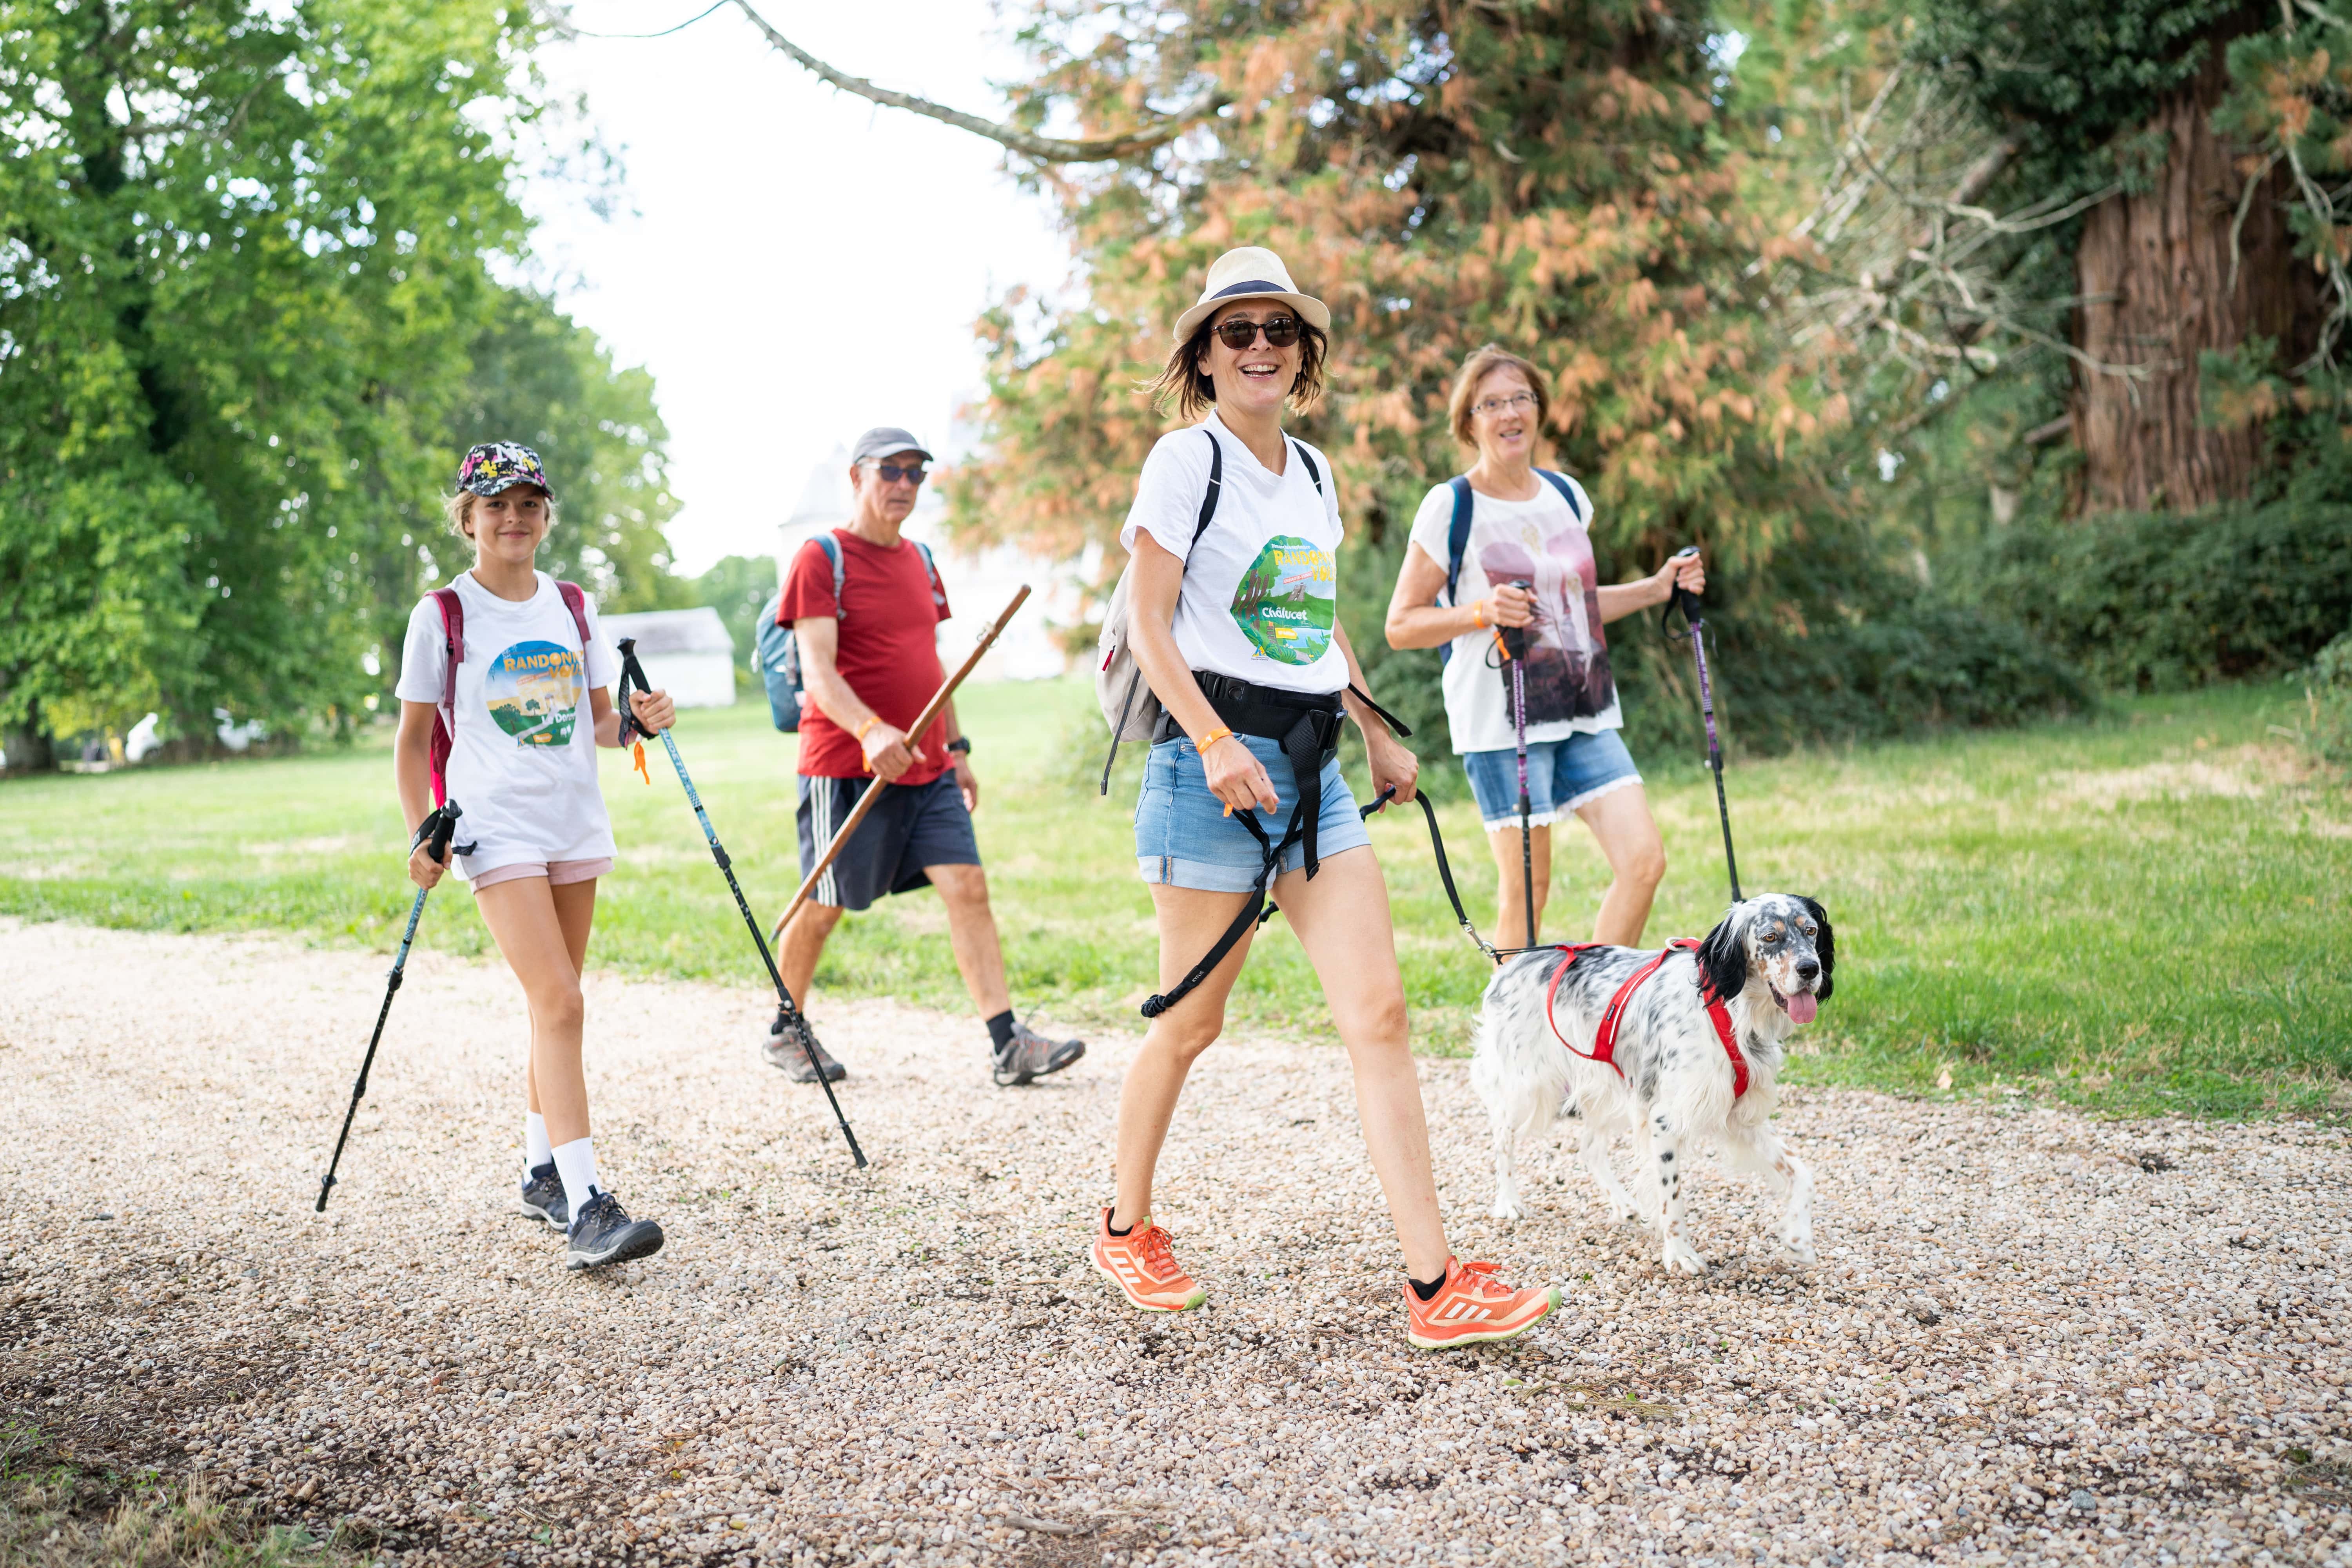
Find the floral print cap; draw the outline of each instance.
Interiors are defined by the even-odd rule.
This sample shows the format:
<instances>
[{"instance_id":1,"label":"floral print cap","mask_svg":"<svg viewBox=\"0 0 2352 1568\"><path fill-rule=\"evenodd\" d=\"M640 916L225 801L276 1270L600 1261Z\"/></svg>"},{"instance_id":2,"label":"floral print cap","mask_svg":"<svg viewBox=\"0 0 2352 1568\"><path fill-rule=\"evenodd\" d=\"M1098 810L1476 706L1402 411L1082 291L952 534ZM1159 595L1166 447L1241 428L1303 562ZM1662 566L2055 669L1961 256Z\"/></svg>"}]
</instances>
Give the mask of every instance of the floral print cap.
<instances>
[{"instance_id":1,"label":"floral print cap","mask_svg":"<svg viewBox=\"0 0 2352 1568\"><path fill-rule=\"evenodd\" d=\"M540 458L531 449L518 443L500 441L475 445L465 456L457 482L457 491L469 491L483 497L492 497L515 484L528 483L553 495Z\"/></svg>"}]
</instances>

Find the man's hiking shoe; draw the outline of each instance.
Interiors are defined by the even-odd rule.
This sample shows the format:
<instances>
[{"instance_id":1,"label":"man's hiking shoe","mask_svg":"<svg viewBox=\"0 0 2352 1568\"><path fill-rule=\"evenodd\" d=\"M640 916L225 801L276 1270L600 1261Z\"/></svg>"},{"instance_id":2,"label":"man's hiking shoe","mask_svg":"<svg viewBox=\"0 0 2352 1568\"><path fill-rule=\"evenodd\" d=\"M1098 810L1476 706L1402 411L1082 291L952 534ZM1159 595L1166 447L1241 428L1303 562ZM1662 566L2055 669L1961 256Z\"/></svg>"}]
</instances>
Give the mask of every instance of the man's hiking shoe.
<instances>
[{"instance_id":1,"label":"man's hiking shoe","mask_svg":"<svg viewBox=\"0 0 2352 1568\"><path fill-rule=\"evenodd\" d=\"M1025 1024L1015 1021L1012 1039L994 1055L992 1079L997 1087L1025 1086L1037 1078L1062 1070L1083 1058L1086 1047L1080 1040L1053 1041L1039 1036Z\"/></svg>"},{"instance_id":2,"label":"man's hiking shoe","mask_svg":"<svg viewBox=\"0 0 2352 1568\"><path fill-rule=\"evenodd\" d=\"M632 1220L614 1194L599 1190L569 1226L567 1267L577 1270L644 1258L659 1250L666 1239L659 1225L649 1220Z\"/></svg>"},{"instance_id":3,"label":"man's hiking shoe","mask_svg":"<svg viewBox=\"0 0 2352 1568\"><path fill-rule=\"evenodd\" d=\"M1559 1304L1561 1296L1557 1287L1513 1289L1497 1279L1498 1266L1485 1261L1464 1264L1449 1257L1444 1282L1433 1300L1423 1302L1409 1282L1402 1289L1408 1310L1408 1336L1412 1343L1423 1349L1442 1349L1512 1339L1530 1329Z\"/></svg>"},{"instance_id":4,"label":"man's hiking shoe","mask_svg":"<svg viewBox=\"0 0 2352 1568\"><path fill-rule=\"evenodd\" d=\"M1112 1209L1104 1209L1090 1255L1095 1267L1113 1282L1131 1306L1149 1311L1178 1311L1201 1306L1206 1292L1173 1260L1170 1233L1152 1225L1148 1215L1138 1219L1128 1236L1114 1236L1108 1228Z\"/></svg>"},{"instance_id":5,"label":"man's hiking shoe","mask_svg":"<svg viewBox=\"0 0 2352 1568\"><path fill-rule=\"evenodd\" d=\"M795 1083L817 1083L817 1071L810 1065L809 1055L812 1049L826 1080L837 1082L846 1078L846 1068L835 1059L815 1039L804 1015L795 1012L788 1014L782 1008L761 1044L764 1061L786 1073Z\"/></svg>"},{"instance_id":6,"label":"man's hiking shoe","mask_svg":"<svg viewBox=\"0 0 2352 1568\"><path fill-rule=\"evenodd\" d=\"M520 1188L520 1210L522 1215L559 1227L568 1226L570 1218L569 1203L556 1165L551 1161L529 1169Z\"/></svg>"}]
</instances>

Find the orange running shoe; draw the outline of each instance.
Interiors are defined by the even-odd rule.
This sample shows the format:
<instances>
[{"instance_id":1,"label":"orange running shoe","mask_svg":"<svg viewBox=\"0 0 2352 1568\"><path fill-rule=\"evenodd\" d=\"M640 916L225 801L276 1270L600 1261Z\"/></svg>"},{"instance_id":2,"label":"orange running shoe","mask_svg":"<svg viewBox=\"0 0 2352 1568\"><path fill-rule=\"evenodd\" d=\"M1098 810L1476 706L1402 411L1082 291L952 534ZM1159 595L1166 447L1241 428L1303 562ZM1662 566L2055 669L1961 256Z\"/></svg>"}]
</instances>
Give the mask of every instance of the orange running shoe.
<instances>
[{"instance_id":1,"label":"orange running shoe","mask_svg":"<svg viewBox=\"0 0 2352 1568\"><path fill-rule=\"evenodd\" d=\"M1177 1311L1198 1307L1205 1300L1205 1291L1174 1262L1170 1234L1153 1225L1148 1214L1138 1220L1128 1236L1114 1236L1109 1229L1110 1208L1103 1210L1090 1254L1093 1265L1115 1284L1132 1306L1147 1311Z\"/></svg>"},{"instance_id":2,"label":"orange running shoe","mask_svg":"<svg viewBox=\"0 0 2352 1568\"><path fill-rule=\"evenodd\" d=\"M1423 1302L1409 1283L1403 1289L1408 1312L1408 1337L1414 1345L1427 1349L1444 1349L1512 1339L1532 1328L1540 1319L1559 1305L1561 1294L1557 1287L1513 1289L1496 1278L1499 1266L1486 1262L1462 1263L1449 1257L1444 1281L1433 1298Z\"/></svg>"}]
</instances>

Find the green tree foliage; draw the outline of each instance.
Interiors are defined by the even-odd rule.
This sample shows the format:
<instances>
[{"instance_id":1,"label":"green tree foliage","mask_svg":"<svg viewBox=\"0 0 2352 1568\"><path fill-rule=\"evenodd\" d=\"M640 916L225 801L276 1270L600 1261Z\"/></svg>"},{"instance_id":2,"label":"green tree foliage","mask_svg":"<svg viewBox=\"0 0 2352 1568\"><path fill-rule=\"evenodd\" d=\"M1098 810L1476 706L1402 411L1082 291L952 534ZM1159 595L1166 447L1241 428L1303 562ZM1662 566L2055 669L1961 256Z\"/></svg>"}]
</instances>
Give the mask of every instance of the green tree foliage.
<instances>
[{"instance_id":1,"label":"green tree foliage","mask_svg":"<svg viewBox=\"0 0 2352 1568\"><path fill-rule=\"evenodd\" d=\"M733 643L739 664L747 670L758 633L758 613L778 590L777 567L773 555L747 556L725 556L693 582L693 602L717 609Z\"/></svg>"},{"instance_id":2,"label":"green tree foliage","mask_svg":"<svg viewBox=\"0 0 2352 1568\"><path fill-rule=\"evenodd\" d=\"M390 679L363 669L362 657L394 635L433 560L440 524L434 505L478 416L516 420L537 432L568 478L577 569L625 602L659 596L660 431L643 377L614 374L576 327L491 278L490 258L521 258L526 225L512 198L512 150L539 114L526 62L530 24L491 0L296 0L269 5L240 0L79 0L0 7L0 725L37 733L123 723L151 707L201 734L215 707L283 726L352 712Z\"/></svg>"}]
</instances>

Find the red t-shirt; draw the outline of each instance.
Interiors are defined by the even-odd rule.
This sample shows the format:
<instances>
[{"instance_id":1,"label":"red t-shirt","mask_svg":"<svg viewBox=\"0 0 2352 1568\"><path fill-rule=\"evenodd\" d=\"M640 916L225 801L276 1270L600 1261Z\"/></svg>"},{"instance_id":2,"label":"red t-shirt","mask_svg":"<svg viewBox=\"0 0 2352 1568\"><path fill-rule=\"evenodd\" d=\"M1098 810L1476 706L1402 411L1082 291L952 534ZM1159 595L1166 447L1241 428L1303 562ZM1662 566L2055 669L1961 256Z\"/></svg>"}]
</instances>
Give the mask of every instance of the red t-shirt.
<instances>
[{"instance_id":1,"label":"red t-shirt","mask_svg":"<svg viewBox=\"0 0 2352 1568\"><path fill-rule=\"evenodd\" d=\"M886 722L906 731L945 679L937 647L937 625L950 616L943 592L936 590L920 552L909 542L887 549L838 528L832 531L844 554L836 668L850 689ZM815 706L813 691L802 715L798 773L812 777L851 778L871 775L858 742ZM836 615L832 566L821 544L812 538L795 554L778 606L779 625ZM895 782L909 785L927 784L950 769L944 710L920 739L913 765Z\"/></svg>"}]
</instances>

